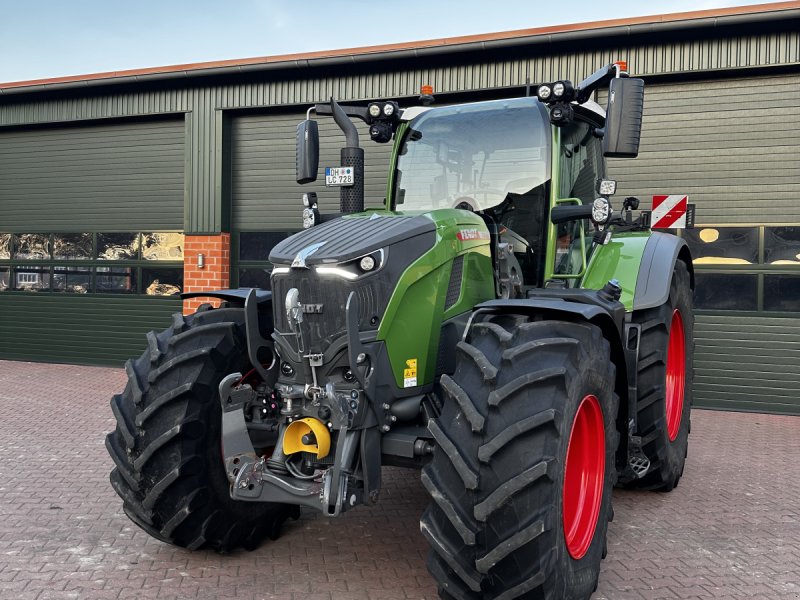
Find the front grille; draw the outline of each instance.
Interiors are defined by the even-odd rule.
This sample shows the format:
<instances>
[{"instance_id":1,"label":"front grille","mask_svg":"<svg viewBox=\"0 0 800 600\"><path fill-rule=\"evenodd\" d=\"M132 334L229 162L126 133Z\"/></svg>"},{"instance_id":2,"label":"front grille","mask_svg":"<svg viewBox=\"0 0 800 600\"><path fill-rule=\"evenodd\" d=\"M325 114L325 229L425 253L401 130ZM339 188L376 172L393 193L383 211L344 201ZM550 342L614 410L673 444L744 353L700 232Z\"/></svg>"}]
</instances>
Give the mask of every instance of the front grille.
<instances>
[{"instance_id":1,"label":"front grille","mask_svg":"<svg viewBox=\"0 0 800 600\"><path fill-rule=\"evenodd\" d=\"M273 276L272 283L275 329L280 333L290 333L291 329L285 310L285 300L287 292L292 288L297 288L301 304L319 304L323 306L320 313L304 313L303 318L303 330L308 352L324 352L331 342L346 332L346 304L350 293L355 291L360 302L359 321L359 330L376 329L386 307L392 287L382 280L379 273L353 282L332 276L321 277L312 269L303 269ZM296 349L296 343L293 337L286 338Z\"/></svg>"}]
</instances>

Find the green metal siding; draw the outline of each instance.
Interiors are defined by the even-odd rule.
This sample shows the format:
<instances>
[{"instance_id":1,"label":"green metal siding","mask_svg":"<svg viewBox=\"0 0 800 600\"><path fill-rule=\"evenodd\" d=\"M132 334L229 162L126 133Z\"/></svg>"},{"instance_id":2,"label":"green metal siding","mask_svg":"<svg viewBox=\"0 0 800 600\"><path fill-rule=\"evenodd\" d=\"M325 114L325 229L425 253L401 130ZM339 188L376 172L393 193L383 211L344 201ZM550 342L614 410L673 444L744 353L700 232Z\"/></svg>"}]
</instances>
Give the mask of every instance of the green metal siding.
<instances>
[{"instance_id":1,"label":"green metal siding","mask_svg":"<svg viewBox=\"0 0 800 600\"><path fill-rule=\"evenodd\" d=\"M800 371L796 368L800 357L800 319L756 316L732 316L720 314L700 313L696 315L695 334L695 405L702 407L760 412L800 413Z\"/></svg>"},{"instance_id":2,"label":"green metal siding","mask_svg":"<svg viewBox=\"0 0 800 600\"><path fill-rule=\"evenodd\" d=\"M181 300L174 297L121 297L22 293L1 293L0 298L0 359L81 364L121 365L126 359L140 354L146 347L145 333L152 329L162 329L170 326L170 314L181 311Z\"/></svg>"},{"instance_id":3,"label":"green metal siding","mask_svg":"<svg viewBox=\"0 0 800 600\"><path fill-rule=\"evenodd\" d=\"M0 232L155 230L182 229L184 198L184 122L157 120L150 122L130 122L122 124L96 124L87 126L0 130Z\"/></svg>"},{"instance_id":4,"label":"green metal siding","mask_svg":"<svg viewBox=\"0 0 800 600\"><path fill-rule=\"evenodd\" d=\"M645 92L645 116L639 157L635 160L624 159L610 160L609 174L620 181L617 197L638 196L649 209L653 194L689 194L689 201L697 205L696 219L698 224L777 223L800 222L800 74L648 85Z\"/></svg>"},{"instance_id":5,"label":"green metal siding","mask_svg":"<svg viewBox=\"0 0 800 600\"><path fill-rule=\"evenodd\" d=\"M339 212L339 188L326 188L324 184L324 167L340 165L339 150L344 144L344 135L330 118L318 119L320 135L320 165L317 183L301 186L295 182L295 134L297 124L306 117L303 113L275 115L249 115L235 118L232 123L231 191L232 227L234 231L295 230L301 228L301 196L304 191L316 191L320 200L320 207L323 213ZM370 141L366 125L358 123L361 143L365 150L365 203L367 207L381 207L384 203L391 144L377 144Z\"/></svg>"},{"instance_id":6,"label":"green metal siding","mask_svg":"<svg viewBox=\"0 0 800 600\"><path fill-rule=\"evenodd\" d=\"M204 104L216 108L239 108L312 103L326 100L331 97L357 99L411 96L418 94L421 83L430 83L438 93L523 85L528 77L533 83L566 77L576 80L615 60L627 60L631 73L648 76L679 73L690 73L800 64L800 34L797 30L763 32L693 40L684 34L683 39L659 40L657 34L640 38L635 46L629 38L618 44L613 40L591 40L592 34L587 31L585 49L552 53L548 47L509 44L505 58L499 60L494 52L489 59L479 60L457 54L443 66L427 64L423 54L411 69L404 60L402 68L388 69L389 62L377 64L373 72L363 72L370 64L365 62L357 75L338 65L335 74L323 67L290 70L295 76L289 78L285 72L270 72L261 81L178 89L161 89L106 93L90 89L84 93L51 99L44 97L28 100L16 95L0 99L0 125L21 124L191 111ZM173 80L178 86L181 80L176 76Z\"/></svg>"},{"instance_id":7,"label":"green metal siding","mask_svg":"<svg viewBox=\"0 0 800 600\"><path fill-rule=\"evenodd\" d=\"M688 82L647 83L645 94L645 115L639 158L609 160L609 175L618 180L617 198L637 195L649 209L653 194L689 194L689 201L697 205L696 221L700 224L784 224L800 221L800 178L800 74L788 74ZM734 410L800 413L800 374L794 365L800 354L800 319L734 314L700 312L696 317L695 406Z\"/></svg>"},{"instance_id":8,"label":"green metal siding","mask_svg":"<svg viewBox=\"0 0 800 600\"><path fill-rule=\"evenodd\" d=\"M51 99L44 95L26 98L17 96L0 99L0 126L112 118L171 113L190 112L187 155L191 168L187 169L186 193L188 200L184 229L189 233L215 233L223 230L223 199L219 165L221 140L217 124L219 110L290 105L307 105L334 97L345 100L416 96L421 84L430 84L440 93L518 86L565 77L578 80L611 61L627 59L632 73L654 76L680 73L725 72L738 69L759 68L754 74L762 75L765 67L800 65L800 34L795 29L787 31L762 31L737 35L714 34L712 39L694 39L672 35L668 41L659 38L657 32L632 38L591 40L592 33L587 31L587 42L581 50L560 50L561 46L509 44L508 52L464 55L454 54L451 61L426 60L423 52L411 67L408 60L393 70L391 62L377 63L372 72L367 62L351 69L337 66L335 72L323 67L270 72L256 81L171 89L160 87L149 90L104 93L100 90L65 93ZM175 85L186 85L175 77Z\"/></svg>"}]
</instances>

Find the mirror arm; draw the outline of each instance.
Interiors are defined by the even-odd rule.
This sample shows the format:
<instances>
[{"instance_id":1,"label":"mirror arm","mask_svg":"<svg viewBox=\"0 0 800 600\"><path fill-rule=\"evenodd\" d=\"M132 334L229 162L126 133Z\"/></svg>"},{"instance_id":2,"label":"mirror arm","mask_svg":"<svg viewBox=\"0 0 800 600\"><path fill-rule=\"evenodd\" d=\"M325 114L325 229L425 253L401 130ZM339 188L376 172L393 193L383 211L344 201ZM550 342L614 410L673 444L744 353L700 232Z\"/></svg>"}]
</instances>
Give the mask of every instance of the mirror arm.
<instances>
[{"instance_id":1,"label":"mirror arm","mask_svg":"<svg viewBox=\"0 0 800 600\"><path fill-rule=\"evenodd\" d=\"M576 92L576 100L579 105L587 101L595 90L608 84L613 79L620 75L619 66L617 63L611 63L590 75L578 84Z\"/></svg>"},{"instance_id":2,"label":"mirror arm","mask_svg":"<svg viewBox=\"0 0 800 600\"><path fill-rule=\"evenodd\" d=\"M366 123L368 120L368 113L366 107L354 106L343 106L336 104L342 110L344 114L350 117L354 117L360 119ZM318 116L334 116L334 111L332 108L331 103L326 103L322 104L316 104L308 110L314 110Z\"/></svg>"}]
</instances>

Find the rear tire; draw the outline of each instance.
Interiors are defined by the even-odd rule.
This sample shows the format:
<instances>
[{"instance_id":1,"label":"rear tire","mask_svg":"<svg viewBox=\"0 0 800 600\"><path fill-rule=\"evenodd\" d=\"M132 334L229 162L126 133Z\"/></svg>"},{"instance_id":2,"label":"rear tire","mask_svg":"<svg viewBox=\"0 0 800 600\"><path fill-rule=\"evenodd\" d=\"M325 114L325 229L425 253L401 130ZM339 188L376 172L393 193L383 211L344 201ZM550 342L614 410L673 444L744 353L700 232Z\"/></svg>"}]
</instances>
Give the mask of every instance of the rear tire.
<instances>
[{"instance_id":1,"label":"rear tire","mask_svg":"<svg viewBox=\"0 0 800 600\"><path fill-rule=\"evenodd\" d=\"M299 507L279 504L242 503L231 500L220 448L221 410L217 386L223 377L233 372L244 372L249 367L245 343L244 310L236 308L202 310L185 318L180 314L173 315L173 325L159 334L148 333L148 349L137 360L129 360L125 366L129 379L126 389L112 398L111 405L118 427L106 437L106 447L115 464L110 476L111 484L123 501L123 510L132 521L152 536L164 542L192 549L207 547L226 552L241 546L252 550L267 536L276 538L287 516L299 516Z\"/></svg>"},{"instance_id":2,"label":"rear tire","mask_svg":"<svg viewBox=\"0 0 800 600\"><path fill-rule=\"evenodd\" d=\"M596 588L611 510L611 492L616 476L614 459L619 437L615 427L619 400L613 392L615 373L608 345L598 328L587 324L556 321L527 322L524 318L503 317L473 326L470 343L459 342L456 372L441 379L445 400L442 416L428 425L438 445L431 463L423 469L422 482L433 498L421 520L421 530L431 546L427 567L439 584L441 598L477 599L546 598L586 600ZM596 485L585 501L573 494L583 460ZM595 427L581 427L575 417L590 405ZM594 441L582 447L581 432L594 431ZM593 450L601 449L596 461L592 462Z\"/></svg>"},{"instance_id":3,"label":"rear tire","mask_svg":"<svg viewBox=\"0 0 800 600\"><path fill-rule=\"evenodd\" d=\"M633 320L641 325L642 330L639 350L637 411L638 433L642 438L643 450L651 464L650 469L643 478L626 482L627 487L647 489L667 492L676 487L683 473L687 454L692 400L693 368L693 302L690 276L686 263L678 260L673 272L668 300L663 306L634 313Z\"/></svg>"}]
</instances>

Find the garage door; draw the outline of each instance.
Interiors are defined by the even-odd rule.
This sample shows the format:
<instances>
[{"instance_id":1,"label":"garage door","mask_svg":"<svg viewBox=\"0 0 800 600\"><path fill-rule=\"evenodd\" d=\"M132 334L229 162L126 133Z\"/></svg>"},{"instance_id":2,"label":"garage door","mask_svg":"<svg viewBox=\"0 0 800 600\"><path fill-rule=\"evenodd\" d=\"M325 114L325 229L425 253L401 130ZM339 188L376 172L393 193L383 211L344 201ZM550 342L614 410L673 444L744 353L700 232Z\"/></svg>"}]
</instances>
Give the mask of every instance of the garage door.
<instances>
[{"instance_id":1,"label":"garage door","mask_svg":"<svg viewBox=\"0 0 800 600\"><path fill-rule=\"evenodd\" d=\"M0 130L0 338L0 359L104 364L117 364L143 349L146 330L167 326L170 314L179 309L183 272L184 123L182 119L137 121L58 127Z\"/></svg>"},{"instance_id":2,"label":"garage door","mask_svg":"<svg viewBox=\"0 0 800 600\"><path fill-rule=\"evenodd\" d=\"M320 168L317 182L303 186L295 183L295 134L297 124L306 117L304 113L261 115L238 116L232 123L232 178L232 242L234 250L234 285L267 287L269 283L265 270L269 268L267 257L271 249L276 243L301 227L302 192L315 190L319 196L321 212L326 213L339 212L339 193L337 188L324 188L324 167L340 164L339 151L344 142L344 136L331 118L319 118L320 144ZM361 144L365 151L365 203L367 207L381 207L384 203L391 144L377 144L369 140L366 125L358 121Z\"/></svg>"},{"instance_id":3,"label":"garage door","mask_svg":"<svg viewBox=\"0 0 800 600\"><path fill-rule=\"evenodd\" d=\"M640 156L635 160L614 160L610 166L611 175L619 180L618 198L637 195L649 208L653 194L687 194L697 208L697 228L684 233L693 251L697 276L696 374L695 399L697 405L727 409L800 413L800 371L795 367L800 359L800 152L800 75L646 85L644 128Z\"/></svg>"}]
</instances>

